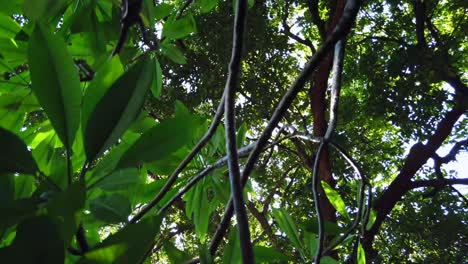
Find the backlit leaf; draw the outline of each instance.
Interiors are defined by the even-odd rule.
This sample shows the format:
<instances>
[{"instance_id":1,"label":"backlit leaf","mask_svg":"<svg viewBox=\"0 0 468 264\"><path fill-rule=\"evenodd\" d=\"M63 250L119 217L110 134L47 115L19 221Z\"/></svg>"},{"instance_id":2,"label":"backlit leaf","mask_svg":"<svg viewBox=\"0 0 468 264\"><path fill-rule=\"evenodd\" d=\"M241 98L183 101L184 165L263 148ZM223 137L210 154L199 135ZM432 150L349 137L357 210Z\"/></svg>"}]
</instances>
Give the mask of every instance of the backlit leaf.
<instances>
[{"instance_id":1,"label":"backlit leaf","mask_svg":"<svg viewBox=\"0 0 468 264\"><path fill-rule=\"evenodd\" d=\"M65 43L57 36L52 34L47 27L38 23L30 37L29 42L29 64L33 91L50 120L52 125L67 149L71 149L74 138L79 125L81 98L81 91L78 74L71 57L68 53Z\"/></svg>"}]
</instances>

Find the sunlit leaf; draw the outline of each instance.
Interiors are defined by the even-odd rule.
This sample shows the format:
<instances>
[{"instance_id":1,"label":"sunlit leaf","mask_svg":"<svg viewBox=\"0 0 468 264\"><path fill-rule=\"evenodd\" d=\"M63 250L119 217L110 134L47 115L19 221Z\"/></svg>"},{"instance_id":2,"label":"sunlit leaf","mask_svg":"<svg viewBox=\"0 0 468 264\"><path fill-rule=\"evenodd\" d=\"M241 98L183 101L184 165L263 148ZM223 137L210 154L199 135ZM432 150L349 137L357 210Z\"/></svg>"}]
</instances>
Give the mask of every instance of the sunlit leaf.
<instances>
[{"instance_id":1,"label":"sunlit leaf","mask_svg":"<svg viewBox=\"0 0 468 264\"><path fill-rule=\"evenodd\" d=\"M149 57L145 57L119 78L106 92L97 104L90 115L84 128L84 137L85 149L88 160L91 161L117 141L137 117L143 104L146 94L150 87L154 73L154 64Z\"/></svg>"},{"instance_id":2,"label":"sunlit leaf","mask_svg":"<svg viewBox=\"0 0 468 264\"><path fill-rule=\"evenodd\" d=\"M47 27L38 23L35 28L29 40L29 64L31 75L32 89L41 105L45 111L50 120L52 125L67 149L71 149L74 138L79 125L81 98L81 90L77 70L74 65L73 61L67 50L64 42L57 36L52 34Z\"/></svg>"},{"instance_id":3,"label":"sunlit leaf","mask_svg":"<svg viewBox=\"0 0 468 264\"><path fill-rule=\"evenodd\" d=\"M163 31L163 35L167 37L169 39L179 39L184 37L190 34L191 33L196 33L196 25L195 20L192 15L189 15L185 17L171 22L169 21L164 24Z\"/></svg>"},{"instance_id":4,"label":"sunlit leaf","mask_svg":"<svg viewBox=\"0 0 468 264\"><path fill-rule=\"evenodd\" d=\"M194 136L193 132L197 130L199 122L198 119L191 115L188 111L178 113L174 118L167 119L145 133L132 145L122 157L117 167L119 168L123 168L141 165L145 162L155 161L161 159L174 152L183 146L191 142ZM191 133L187 133L187 131L191 131Z\"/></svg>"},{"instance_id":5,"label":"sunlit leaf","mask_svg":"<svg viewBox=\"0 0 468 264\"><path fill-rule=\"evenodd\" d=\"M142 263L148 251L153 245L156 236L159 232L160 226L160 222L159 218L149 217L134 224L129 224L125 226L115 234L111 235L100 244L93 250L86 254L78 263L81 264L92 264L110 263L117 264L138 263Z\"/></svg>"},{"instance_id":6,"label":"sunlit leaf","mask_svg":"<svg viewBox=\"0 0 468 264\"><path fill-rule=\"evenodd\" d=\"M283 231L284 232L291 242L300 253L301 251L301 255L304 255L303 249L303 245L298 232L296 225L291 217L287 211L281 208L282 209L273 209L272 213L279 226L282 232Z\"/></svg>"},{"instance_id":7,"label":"sunlit leaf","mask_svg":"<svg viewBox=\"0 0 468 264\"><path fill-rule=\"evenodd\" d=\"M366 261L365 252L363 248L361 243L360 242L358 246L357 257L357 264L366 264Z\"/></svg>"},{"instance_id":8,"label":"sunlit leaf","mask_svg":"<svg viewBox=\"0 0 468 264\"><path fill-rule=\"evenodd\" d=\"M333 189L330 185L324 181L321 181L323 189L324 189L326 195L330 202L337 211L343 216L349 219L349 216L346 210L346 208L345 204L343 200L337 191Z\"/></svg>"}]
</instances>

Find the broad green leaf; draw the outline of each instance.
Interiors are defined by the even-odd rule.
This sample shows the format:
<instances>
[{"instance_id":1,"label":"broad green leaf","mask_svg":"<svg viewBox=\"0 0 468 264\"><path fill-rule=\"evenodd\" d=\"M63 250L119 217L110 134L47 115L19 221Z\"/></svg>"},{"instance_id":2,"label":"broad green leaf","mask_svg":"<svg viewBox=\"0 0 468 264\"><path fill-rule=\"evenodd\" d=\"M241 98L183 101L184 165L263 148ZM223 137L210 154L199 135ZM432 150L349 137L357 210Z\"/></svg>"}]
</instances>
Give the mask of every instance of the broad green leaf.
<instances>
[{"instance_id":1,"label":"broad green leaf","mask_svg":"<svg viewBox=\"0 0 468 264\"><path fill-rule=\"evenodd\" d=\"M196 25L195 20L192 15L189 15L185 17L178 20L173 21L169 21L164 24L162 33L165 36L169 39L179 39L184 37L190 34L191 33L196 33Z\"/></svg>"},{"instance_id":2,"label":"broad green leaf","mask_svg":"<svg viewBox=\"0 0 468 264\"><path fill-rule=\"evenodd\" d=\"M368 222L367 222L366 226L366 230L370 230L372 227L377 217L377 214L375 210L371 209L369 216Z\"/></svg>"},{"instance_id":3,"label":"broad green leaf","mask_svg":"<svg viewBox=\"0 0 468 264\"><path fill-rule=\"evenodd\" d=\"M124 74L107 90L90 115L84 128L84 138L86 155L89 161L93 160L118 140L126 130L137 117L144 102L145 96L152 82L154 71L154 64L149 57L145 57Z\"/></svg>"},{"instance_id":4,"label":"broad green leaf","mask_svg":"<svg viewBox=\"0 0 468 264\"><path fill-rule=\"evenodd\" d=\"M28 174L35 174L37 170L37 165L26 145L22 142L20 138L13 133L0 127L0 144L1 148L0 155L0 175L6 173L14 173L16 172Z\"/></svg>"},{"instance_id":5,"label":"broad green leaf","mask_svg":"<svg viewBox=\"0 0 468 264\"><path fill-rule=\"evenodd\" d=\"M127 169L118 170L111 174L103 178L94 185L94 187L103 189L108 191L112 191L126 189L137 184L141 181L140 176L138 169L134 168L129 168Z\"/></svg>"},{"instance_id":6,"label":"broad green leaf","mask_svg":"<svg viewBox=\"0 0 468 264\"><path fill-rule=\"evenodd\" d=\"M209 210L208 191L204 187L203 183L201 182L196 185L196 187L192 189L194 195L188 196L191 198L191 202L187 202L187 206L191 206L191 210L187 210L188 214L193 212L193 220L195 227L195 232L198 237L202 243L204 242L208 228L210 212ZM188 217L191 218L191 215Z\"/></svg>"},{"instance_id":7,"label":"broad green leaf","mask_svg":"<svg viewBox=\"0 0 468 264\"><path fill-rule=\"evenodd\" d=\"M86 124L92 112L96 106L115 81L125 72L118 56L114 56L104 64L101 68L97 70L93 79L86 90L85 94L83 98L82 113L81 120L82 124Z\"/></svg>"},{"instance_id":8,"label":"broad green leaf","mask_svg":"<svg viewBox=\"0 0 468 264\"><path fill-rule=\"evenodd\" d=\"M27 219L22 222L18 225L15 238L13 242L9 247L0 249L0 263L38 263L59 264L64 263L64 258L65 248L58 231L52 220L45 216L40 216Z\"/></svg>"},{"instance_id":9,"label":"broad green leaf","mask_svg":"<svg viewBox=\"0 0 468 264\"><path fill-rule=\"evenodd\" d=\"M15 177L15 199L17 200L26 198L30 196L34 190L35 186L35 179L32 177Z\"/></svg>"},{"instance_id":10,"label":"broad green leaf","mask_svg":"<svg viewBox=\"0 0 468 264\"><path fill-rule=\"evenodd\" d=\"M111 245L107 247L100 248L86 253L83 258L82 257L78 263L79 264L113 264L116 258L124 255L127 248L125 244L114 244L116 245Z\"/></svg>"},{"instance_id":11,"label":"broad green leaf","mask_svg":"<svg viewBox=\"0 0 468 264\"><path fill-rule=\"evenodd\" d=\"M168 16L173 10L173 6L169 4L165 3L161 3L154 8L154 15L155 19L159 20Z\"/></svg>"},{"instance_id":12,"label":"broad green leaf","mask_svg":"<svg viewBox=\"0 0 468 264\"><path fill-rule=\"evenodd\" d=\"M81 98L81 91L78 74L71 57L68 53L65 43L58 37L52 34L47 27L38 23L35 28L29 40L29 62L32 85L32 89L41 105L45 111L58 135L68 150L70 150L77 130L79 125Z\"/></svg>"},{"instance_id":13,"label":"broad green leaf","mask_svg":"<svg viewBox=\"0 0 468 264\"><path fill-rule=\"evenodd\" d=\"M299 235L297 228L293 220L286 210L282 209L273 209L272 213L280 228L286 235L297 250L303 255L303 246L301 241Z\"/></svg>"},{"instance_id":14,"label":"broad green leaf","mask_svg":"<svg viewBox=\"0 0 468 264\"><path fill-rule=\"evenodd\" d=\"M330 202L333 206L340 214L348 219L349 219L349 216L346 210L346 207L344 202L338 192L335 190L329 185L325 181L321 181L323 189L324 189L326 195Z\"/></svg>"},{"instance_id":15,"label":"broad green leaf","mask_svg":"<svg viewBox=\"0 0 468 264\"><path fill-rule=\"evenodd\" d=\"M227 244L224 250L223 257L223 264L238 264L242 263L240 248L240 241L237 227L232 227L229 234L229 239Z\"/></svg>"},{"instance_id":16,"label":"broad green leaf","mask_svg":"<svg viewBox=\"0 0 468 264\"><path fill-rule=\"evenodd\" d=\"M261 246L254 246L253 249L256 263L263 263L288 262L289 258L289 257L276 250L277 249Z\"/></svg>"},{"instance_id":17,"label":"broad green leaf","mask_svg":"<svg viewBox=\"0 0 468 264\"><path fill-rule=\"evenodd\" d=\"M178 113L174 118L171 118L162 122L142 135L127 151L122 157L117 167L120 168L132 167L141 165L145 162L149 162L159 160L178 150L178 149L191 142L198 127L199 122L197 118L193 116L187 112ZM186 132L190 130L190 134Z\"/></svg>"},{"instance_id":18,"label":"broad green leaf","mask_svg":"<svg viewBox=\"0 0 468 264\"><path fill-rule=\"evenodd\" d=\"M215 7L218 5L219 0L198 0L197 3L200 8L200 10L202 13L206 13L210 11Z\"/></svg>"},{"instance_id":19,"label":"broad green leaf","mask_svg":"<svg viewBox=\"0 0 468 264\"><path fill-rule=\"evenodd\" d=\"M328 221L324 221L325 234L330 235L338 235L344 232L345 230L346 229L340 227L335 223ZM309 232L317 234L318 232L318 222L316 218L312 218L314 219L309 219L302 223L301 228Z\"/></svg>"},{"instance_id":20,"label":"broad green leaf","mask_svg":"<svg viewBox=\"0 0 468 264\"><path fill-rule=\"evenodd\" d=\"M81 260L77 263L82 264L94 264L110 263L117 264L138 263L142 263L148 251L153 245L154 240L159 231L160 225L160 220L152 217L144 219L137 223L133 224L128 224L116 233L110 236L106 239L93 250L83 256ZM105 260L102 262L99 260Z\"/></svg>"},{"instance_id":21,"label":"broad green leaf","mask_svg":"<svg viewBox=\"0 0 468 264\"><path fill-rule=\"evenodd\" d=\"M200 264L214 264L213 256L212 256L208 247L206 244L202 244L199 248L199 252Z\"/></svg>"},{"instance_id":22,"label":"broad green leaf","mask_svg":"<svg viewBox=\"0 0 468 264\"><path fill-rule=\"evenodd\" d=\"M243 146L246 138L246 134L248 129L246 124L244 121L239 128L237 132L237 147L240 148Z\"/></svg>"},{"instance_id":23,"label":"broad green leaf","mask_svg":"<svg viewBox=\"0 0 468 264\"><path fill-rule=\"evenodd\" d=\"M24 0L0 0L0 6L2 7L0 10L1 13L8 15L19 14L17 13L21 12L21 5L23 1Z\"/></svg>"},{"instance_id":24,"label":"broad green leaf","mask_svg":"<svg viewBox=\"0 0 468 264\"><path fill-rule=\"evenodd\" d=\"M65 9L67 4L71 1L63 0L24 0L23 7L24 12L28 17L32 19L45 20L50 20L54 18L59 15L59 13Z\"/></svg>"},{"instance_id":25,"label":"broad green leaf","mask_svg":"<svg viewBox=\"0 0 468 264\"><path fill-rule=\"evenodd\" d=\"M308 232L305 232L304 240L308 249L309 253L309 256L313 258L316 254L318 247L318 238L316 234Z\"/></svg>"},{"instance_id":26,"label":"broad green leaf","mask_svg":"<svg viewBox=\"0 0 468 264\"><path fill-rule=\"evenodd\" d=\"M174 264L183 263L191 259L190 255L180 250L176 247L169 241L165 241L163 245L163 248L168 257L171 264Z\"/></svg>"},{"instance_id":27,"label":"broad green leaf","mask_svg":"<svg viewBox=\"0 0 468 264\"><path fill-rule=\"evenodd\" d=\"M83 181L74 183L66 190L56 194L53 196L47 206L47 210L49 215L55 222L59 232L65 244L68 245L72 239L77 229L80 222L79 216L79 212L84 208L86 196L86 192L85 185Z\"/></svg>"},{"instance_id":28,"label":"broad green leaf","mask_svg":"<svg viewBox=\"0 0 468 264\"><path fill-rule=\"evenodd\" d=\"M10 39L15 38L16 35L21 29L20 25L14 20L11 17L4 14L0 13L0 38L5 38Z\"/></svg>"},{"instance_id":29,"label":"broad green leaf","mask_svg":"<svg viewBox=\"0 0 468 264\"><path fill-rule=\"evenodd\" d=\"M131 204L129 200L126 196L119 194L113 194L111 195L105 195L101 196L94 200L90 201L90 209L92 214L98 219L107 223L113 223L126 222L128 217L131 213Z\"/></svg>"},{"instance_id":30,"label":"broad green leaf","mask_svg":"<svg viewBox=\"0 0 468 264\"><path fill-rule=\"evenodd\" d=\"M159 98L160 95L162 90L162 70L159 62L156 58L155 63L155 74L153 79L153 83L151 87L151 90L152 94L155 98Z\"/></svg>"},{"instance_id":31,"label":"broad green leaf","mask_svg":"<svg viewBox=\"0 0 468 264\"><path fill-rule=\"evenodd\" d=\"M321 258L320 263L323 264L339 264L339 262L333 258L329 256L325 256Z\"/></svg>"},{"instance_id":32,"label":"broad green leaf","mask_svg":"<svg viewBox=\"0 0 468 264\"><path fill-rule=\"evenodd\" d=\"M180 64L186 64L187 62L187 60L185 56L182 51L173 44L171 44L167 42L162 42L161 45L161 52L168 58L174 62Z\"/></svg>"},{"instance_id":33,"label":"broad green leaf","mask_svg":"<svg viewBox=\"0 0 468 264\"><path fill-rule=\"evenodd\" d=\"M363 248L361 243L358 244L357 259L357 264L366 264L366 259L365 252Z\"/></svg>"},{"instance_id":34,"label":"broad green leaf","mask_svg":"<svg viewBox=\"0 0 468 264\"><path fill-rule=\"evenodd\" d=\"M0 219L0 230L7 228L11 226L19 223L25 219L32 216L37 212L38 206L41 201L42 200L36 197L31 198L18 200L16 200L9 205L5 206L2 204L0 204L0 209L2 216Z\"/></svg>"}]
</instances>

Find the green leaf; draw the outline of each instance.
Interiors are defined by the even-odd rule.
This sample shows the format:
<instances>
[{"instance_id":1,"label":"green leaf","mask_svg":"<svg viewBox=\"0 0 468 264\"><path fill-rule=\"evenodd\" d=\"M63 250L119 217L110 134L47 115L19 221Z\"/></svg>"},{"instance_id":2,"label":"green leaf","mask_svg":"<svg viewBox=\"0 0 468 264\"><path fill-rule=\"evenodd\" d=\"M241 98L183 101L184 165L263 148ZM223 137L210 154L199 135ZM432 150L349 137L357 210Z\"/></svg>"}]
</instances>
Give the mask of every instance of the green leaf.
<instances>
[{"instance_id":1,"label":"green leaf","mask_svg":"<svg viewBox=\"0 0 468 264\"><path fill-rule=\"evenodd\" d=\"M190 200L187 202L186 206L192 208L186 212L191 214L193 212L193 220L195 227L195 233L202 243L205 241L206 236L208 229L209 219L210 213L209 209L208 192L204 187L203 182L201 182L196 185L196 187L192 189L193 194L188 196ZM191 219L191 215L187 216Z\"/></svg>"},{"instance_id":2,"label":"green leaf","mask_svg":"<svg viewBox=\"0 0 468 264\"><path fill-rule=\"evenodd\" d=\"M173 10L173 6L169 4L165 3L161 3L154 8L154 15L155 19L159 20L168 16Z\"/></svg>"},{"instance_id":3,"label":"green leaf","mask_svg":"<svg viewBox=\"0 0 468 264\"><path fill-rule=\"evenodd\" d=\"M316 255L318 247L318 238L316 234L308 232L305 232L305 234L304 239L309 252L309 256L313 257L312 258Z\"/></svg>"},{"instance_id":4,"label":"green leaf","mask_svg":"<svg viewBox=\"0 0 468 264\"><path fill-rule=\"evenodd\" d=\"M153 79L153 83L151 87L151 90L152 94L155 98L159 98L160 95L162 90L162 70L159 62L156 58L155 63L155 74Z\"/></svg>"},{"instance_id":5,"label":"green leaf","mask_svg":"<svg viewBox=\"0 0 468 264\"><path fill-rule=\"evenodd\" d=\"M27 219L19 224L16 231L16 236L12 244L8 247L0 249L0 263L38 263L59 264L64 263L64 258L65 248L58 231L52 220L45 216L40 216Z\"/></svg>"},{"instance_id":6,"label":"green leaf","mask_svg":"<svg viewBox=\"0 0 468 264\"><path fill-rule=\"evenodd\" d=\"M25 219L32 216L37 212L38 206L41 201L39 198L35 197L33 198L23 199L14 201L11 205L6 205L0 204L0 211L2 212L2 216L0 219L0 230L7 228L11 226L19 223Z\"/></svg>"},{"instance_id":7,"label":"green leaf","mask_svg":"<svg viewBox=\"0 0 468 264\"><path fill-rule=\"evenodd\" d=\"M234 227L230 229L229 240L225 248L223 255L223 264L235 264L242 263L241 257L240 246L240 241L237 228L235 227Z\"/></svg>"},{"instance_id":8,"label":"green leaf","mask_svg":"<svg viewBox=\"0 0 468 264\"><path fill-rule=\"evenodd\" d=\"M37 24L29 40L29 63L32 85L32 89L41 105L45 111L58 135L68 150L70 150L77 130L79 125L79 121L81 100L81 91L78 74L71 57L68 53L65 43L61 39L54 35L44 26Z\"/></svg>"},{"instance_id":9,"label":"green leaf","mask_svg":"<svg viewBox=\"0 0 468 264\"><path fill-rule=\"evenodd\" d=\"M168 58L174 62L180 64L186 64L187 62L187 60L185 56L179 48L178 48L174 45L167 42L162 42L161 45L161 52Z\"/></svg>"},{"instance_id":10,"label":"green leaf","mask_svg":"<svg viewBox=\"0 0 468 264\"><path fill-rule=\"evenodd\" d=\"M339 264L339 262L333 258L329 256L325 256L321 258L320 263L323 264Z\"/></svg>"},{"instance_id":11,"label":"green leaf","mask_svg":"<svg viewBox=\"0 0 468 264\"><path fill-rule=\"evenodd\" d=\"M173 21L174 22L169 21L164 24L162 34L168 38L169 39L179 39L184 37L190 34L191 33L196 33L196 25L195 20L192 15L189 15L181 19Z\"/></svg>"},{"instance_id":12,"label":"green leaf","mask_svg":"<svg viewBox=\"0 0 468 264\"><path fill-rule=\"evenodd\" d=\"M372 227L377 217L377 214L375 210L371 209L370 209L371 210L370 212L368 221L366 225L366 230L370 230Z\"/></svg>"},{"instance_id":13,"label":"green leaf","mask_svg":"<svg viewBox=\"0 0 468 264\"><path fill-rule=\"evenodd\" d=\"M55 222L59 232L66 246L68 246L78 228L79 222L80 224L79 212L84 208L86 196L86 189L83 181L78 181L80 182L73 183L68 189L53 196L47 206L48 213Z\"/></svg>"},{"instance_id":14,"label":"green leaf","mask_svg":"<svg viewBox=\"0 0 468 264\"><path fill-rule=\"evenodd\" d=\"M197 3L200 8L200 11L203 13L207 13L212 10L212 9L218 5L219 0L198 0Z\"/></svg>"},{"instance_id":15,"label":"green leaf","mask_svg":"<svg viewBox=\"0 0 468 264\"><path fill-rule=\"evenodd\" d=\"M7 130L0 127L0 145L2 149L0 152L0 175L6 173L14 173L16 172L28 174L34 174L37 170L37 165L26 145L22 142L20 138L13 133Z\"/></svg>"},{"instance_id":16,"label":"green leaf","mask_svg":"<svg viewBox=\"0 0 468 264\"><path fill-rule=\"evenodd\" d=\"M246 134L248 129L246 124L244 121L239 128L237 132L237 147L240 148L243 146L246 138Z\"/></svg>"},{"instance_id":17,"label":"green leaf","mask_svg":"<svg viewBox=\"0 0 468 264\"><path fill-rule=\"evenodd\" d=\"M128 217L131 213L131 204L127 197L123 195L119 194L114 194L110 195L105 195L101 196L90 202L90 209L93 215L98 219L107 223L113 223L126 222Z\"/></svg>"},{"instance_id":18,"label":"green leaf","mask_svg":"<svg viewBox=\"0 0 468 264\"><path fill-rule=\"evenodd\" d=\"M122 256L124 255L126 250L127 250L127 246L124 244L114 244L116 245L112 245L94 250L87 253L85 255L78 263L81 264L113 264L115 260L118 256Z\"/></svg>"},{"instance_id":19,"label":"green leaf","mask_svg":"<svg viewBox=\"0 0 468 264\"><path fill-rule=\"evenodd\" d=\"M154 70L154 65L149 57L145 57L119 78L103 96L97 104L91 114L84 128L84 137L85 149L88 161L92 161L118 140L137 117L143 105L146 93L150 87L153 78Z\"/></svg>"},{"instance_id":20,"label":"green leaf","mask_svg":"<svg viewBox=\"0 0 468 264\"><path fill-rule=\"evenodd\" d=\"M199 120L186 111L178 114L173 118L164 121L149 130L140 137L127 151L122 157L117 167L122 168L137 166L141 165L145 162L160 160L181 148L191 142L198 128ZM190 134L186 132L190 130Z\"/></svg>"},{"instance_id":21,"label":"green leaf","mask_svg":"<svg viewBox=\"0 0 468 264\"><path fill-rule=\"evenodd\" d=\"M24 12L28 17L32 19L45 20L50 20L57 17L60 12L65 10L66 5L70 2L66 0L24 0L23 7Z\"/></svg>"},{"instance_id":22,"label":"green leaf","mask_svg":"<svg viewBox=\"0 0 468 264\"><path fill-rule=\"evenodd\" d=\"M142 263L148 251L153 246L153 242L160 228L160 220L152 217L141 220L139 223L133 224L128 224L116 233L110 236L95 248L96 249L87 253L80 259L79 264L92 264L113 263L117 264L136 263Z\"/></svg>"},{"instance_id":23,"label":"green leaf","mask_svg":"<svg viewBox=\"0 0 468 264\"><path fill-rule=\"evenodd\" d=\"M184 263L192 258L191 257L190 255L180 250L176 247L169 241L165 241L163 245L164 250L166 253L168 257L171 264L175 264Z\"/></svg>"},{"instance_id":24,"label":"green leaf","mask_svg":"<svg viewBox=\"0 0 468 264\"><path fill-rule=\"evenodd\" d=\"M106 93L112 85L124 73L124 69L120 61L119 56L114 56L104 64L101 68L97 70L93 79L90 83L85 93L83 98L82 113L81 120L82 124L86 124L92 112L96 106Z\"/></svg>"},{"instance_id":25,"label":"green leaf","mask_svg":"<svg viewBox=\"0 0 468 264\"><path fill-rule=\"evenodd\" d=\"M106 176L94 185L95 187L103 189L109 191L113 191L125 189L135 185L140 182L140 174L137 168L129 168L128 169L118 170L110 175Z\"/></svg>"},{"instance_id":26,"label":"green leaf","mask_svg":"<svg viewBox=\"0 0 468 264\"><path fill-rule=\"evenodd\" d=\"M287 262L289 261L289 257L278 251L276 249L262 246L255 246L253 247L256 263L262 263L283 262Z\"/></svg>"},{"instance_id":27,"label":"green leaf","mask_svg":"<svg viewBox=\"0 0 468 264\"><path fill-rule=\"evenodd\" d=\"M20 25L14 20L11 17L4 14L0 13L0 38L6 38L11 39L15 38L16 35L21 29Z\"/></svg>"},{"instance_id":28,"label":"green leaf","mask_svg":"<svg viewBox=\"0 0 468 264\"><path fill-rule=\"evenodd\" d=\"M366 261L365 252L363 248L361 243L358 244L357 259L357 264L366 264Z\"/></svg>"},{"instance_id":29,"label":"green leaf","mask_svg":"<svg viewBox=\"0 0 468 264\"><path fill-rule=\"evenodd\" d=\"M348 219L349 219L349 216L346 210L346 207L344 202L338 192L335 190L329 185L325 181L321 181L323 189L324 189L326 195L333 206L340 214Z\"/></svg>"},{"instance_id":30,"label":"green leaf","mask_svg":"<svg viewBox=\"0 0 468 264\"><path fill-rule=\"evenodd\" d=\"M303 255L303 246L301 241L299 235L297 228L292 218L291 217L287 212L287 211L281 208L282 209L273 209L272 213L280 228L286 235L297 250Z\"/></svg>"}]
</instances>

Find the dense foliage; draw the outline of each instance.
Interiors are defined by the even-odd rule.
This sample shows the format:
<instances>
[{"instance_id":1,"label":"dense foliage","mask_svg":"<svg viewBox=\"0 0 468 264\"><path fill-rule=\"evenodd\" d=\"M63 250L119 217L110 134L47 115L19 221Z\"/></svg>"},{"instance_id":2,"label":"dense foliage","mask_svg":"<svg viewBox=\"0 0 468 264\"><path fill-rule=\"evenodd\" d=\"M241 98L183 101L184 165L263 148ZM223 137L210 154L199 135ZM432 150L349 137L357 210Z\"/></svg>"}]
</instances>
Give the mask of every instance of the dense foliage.
<instances>
[{"instance_id":1,"label":"dense foliage","mask_svg":"<svg viewBox=\"0 0 468 264\"><path fill-rule=\"evenodd\" d=\"M468 143L468 0L359 1L181 0L0 0L0 263L361 263L468 263L468 207L466 171Z\"/></svg>"}]
</instances>

